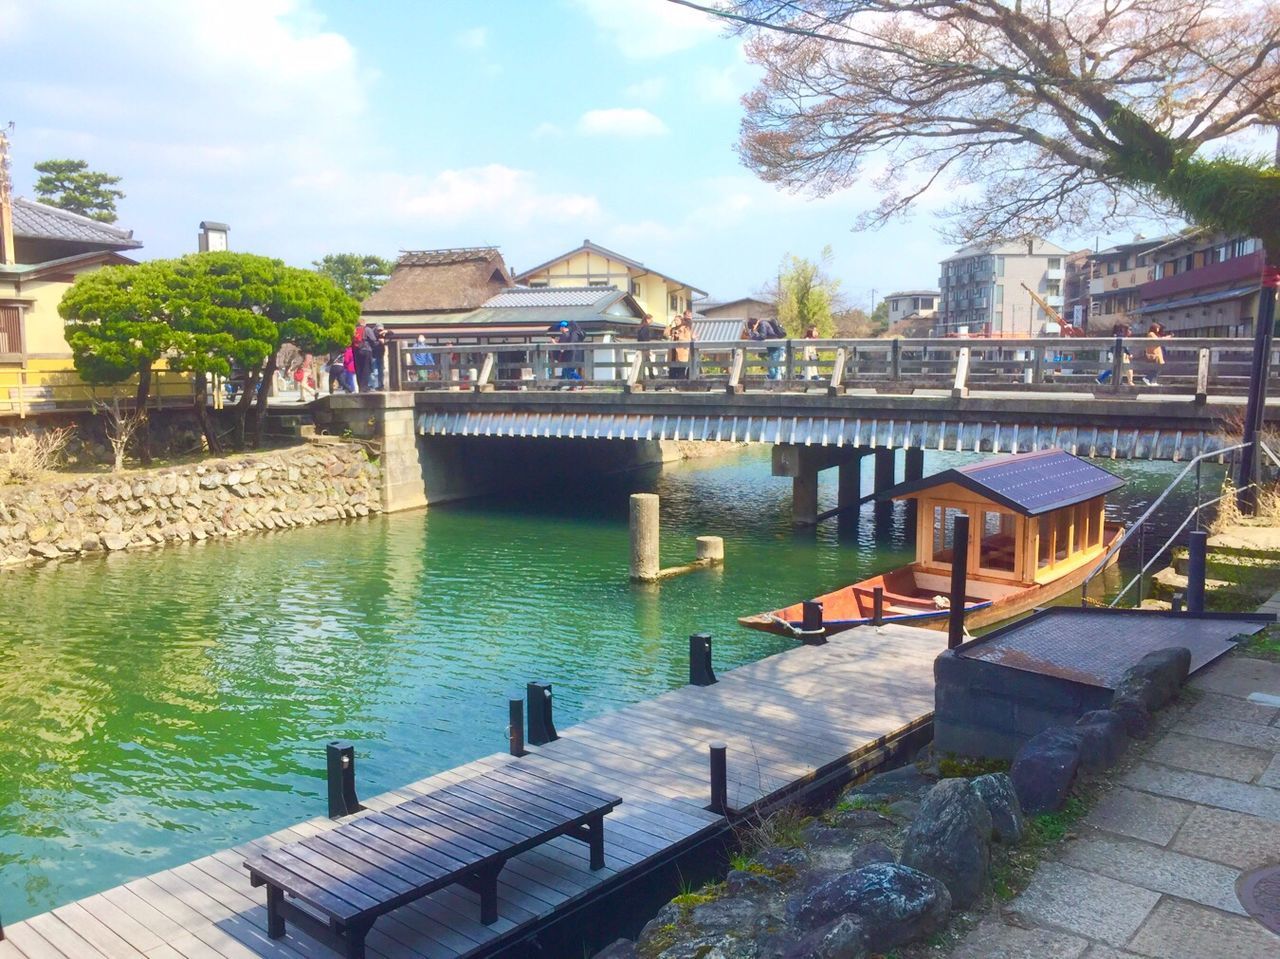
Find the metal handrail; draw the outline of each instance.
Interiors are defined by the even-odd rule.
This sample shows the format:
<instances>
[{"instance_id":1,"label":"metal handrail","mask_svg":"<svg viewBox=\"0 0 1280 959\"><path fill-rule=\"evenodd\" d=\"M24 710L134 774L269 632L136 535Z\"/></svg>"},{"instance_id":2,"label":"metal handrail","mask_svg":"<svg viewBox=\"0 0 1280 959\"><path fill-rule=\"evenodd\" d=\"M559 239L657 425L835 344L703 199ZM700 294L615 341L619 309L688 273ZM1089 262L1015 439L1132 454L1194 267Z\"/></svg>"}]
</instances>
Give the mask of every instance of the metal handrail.
<instances>
[{"instance_id":1,"label":"metal handrail","mask_svg":"<svg viewBox=\"0 0 1280 959\"><path fill-rule=\"evenodd\" d=\"M1251 444L1245 443L1200 454L1188 461L1185 467L1144 512L1105 553L1095 568L1085 578L1082 583L1081 606L1087 605L1088 588L1093 579L1105 569L1112 558L1134 534L1138 532L1178 484L1203 460L1244 449ZM1196 506L1188 516L1188 521L1198 513L1200 506ZM1216 502L1223 497L1219 498L1210 502ZM1141 571L1137 579L1141 578Z\"/></svg>"}]
</instances>

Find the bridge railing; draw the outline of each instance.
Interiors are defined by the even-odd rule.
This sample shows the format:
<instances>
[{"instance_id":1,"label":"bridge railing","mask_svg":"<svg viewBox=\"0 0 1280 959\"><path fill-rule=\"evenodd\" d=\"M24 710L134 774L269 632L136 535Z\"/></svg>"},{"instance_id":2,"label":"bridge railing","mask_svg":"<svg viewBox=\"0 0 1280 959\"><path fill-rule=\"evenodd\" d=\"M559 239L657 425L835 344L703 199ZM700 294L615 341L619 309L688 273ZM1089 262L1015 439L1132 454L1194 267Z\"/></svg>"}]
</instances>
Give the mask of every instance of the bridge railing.
<instances>
[{"instance_id":1,"label":"bridge railing","mask_svg":"<svg viewBox=\"0 0 1280 959\"><path fill-rule=\"evenodd\" d=\"M771 341L697 341L661 342L595 341L571 344L486 344L424 347L392 341L392 388L429 391L593 389L638 392L643 390L824 391L832 395L854 391L907 392L919 388L948 390L961 397L971 390L1087 391L1107 395L1129 395L1141 384L1142 392L1193 395L1202 403L1210 393L1241 395L1248 389L1252 338L1188 338L1104 337L1082 338L873 339L790 339ZM1280 379L1280 363L1272 362L1273 379ZM1157 365L1153 351L1158 346L1165 362Z\"/></svg>"}]
</instances>

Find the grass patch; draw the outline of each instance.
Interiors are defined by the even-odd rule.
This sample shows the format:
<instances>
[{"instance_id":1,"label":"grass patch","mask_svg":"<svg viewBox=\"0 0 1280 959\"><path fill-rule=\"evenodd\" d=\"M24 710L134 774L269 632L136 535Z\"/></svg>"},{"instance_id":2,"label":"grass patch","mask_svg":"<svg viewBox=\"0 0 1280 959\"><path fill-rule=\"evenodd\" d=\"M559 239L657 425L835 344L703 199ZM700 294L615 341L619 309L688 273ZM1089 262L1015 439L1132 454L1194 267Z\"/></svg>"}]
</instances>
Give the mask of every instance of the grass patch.
<instances>
[{"instance_id":1,"label":"grass patch","mask_svg":"<svg viewBox=\"0 0 1280 959\"><path fill-rule=\"evenodd\" d=\"M970 778L993 773L1007 773L1011 765L1007 760L966 757L948 754L939 760L938 765L940 778Z\"/></svg>"},{"instance_id":2,"label":"grass patch","mask_svg":"<svg viewBox=\"0 0 1280 959\"><path fill-rule=\"evenodd\" d=\"M740 847L749 859L761 850L772 847L794 848L803 845L802 829L812 819L795 806L785 806L767 816L757 819L746 827L741 838Z\"/></svg>"},{"instance_id":3,"label":"grass patch","mask_svg":"<svg viewBox=\"0 0 1280 959\"><path fill-rule=\"evenodd\" d=\"M1038 864L1056 847L1070 836L1074 828L1086 814L1091 804L1091 796L1070 796L1060 811L1027 818L1024 840L1016 847L994 846L991 870L992 890L996 898L1006 902L1017 896L1027 885Z\"/></svg>"},{"instance_id":4,"label":"grass patch","mask_svg":"<svg viewBox=\"0 0 1280 959\"><path fill-rule=\"evenodd\" d=\"M846 796L839 801L834 808L834 813L838 813L862 810L871 810L885 816L892 816L890 809L890 803L863 795Z\"/></svg>"},{"instance_id":5,"label":"grass patch","mask_svg":"<svg viewBox=\"0 0 1280 959\"><path fill-rule=\"evenodd\" d=\"M1240 637L1238 650L1246 655L1274 661L1280 661L1280 624L1273 624L1266 627L1252 636Z\"/></svg>"}]
</instances>

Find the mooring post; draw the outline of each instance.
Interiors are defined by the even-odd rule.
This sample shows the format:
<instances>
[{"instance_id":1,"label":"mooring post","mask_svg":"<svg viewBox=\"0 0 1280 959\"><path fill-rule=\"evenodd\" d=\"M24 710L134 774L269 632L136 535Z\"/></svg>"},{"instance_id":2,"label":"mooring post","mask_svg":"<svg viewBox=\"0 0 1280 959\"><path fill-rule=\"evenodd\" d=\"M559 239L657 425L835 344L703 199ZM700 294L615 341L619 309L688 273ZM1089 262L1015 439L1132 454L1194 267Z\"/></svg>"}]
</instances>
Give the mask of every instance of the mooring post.
<instances>
[{"instance_id":1,"label":"mooring post","mask_svg":"<svg viewBox=\"0 0 1280 959\"><path fill-rule=\"evenodd\" d=\"M701 564L712 566L724 565L724 542L722 537L706 535L696 537L696 561Z\"/></svg>"},{"instance_id":2,"label":"mooring post","mask_svg":"<svg viewBox=\"0 0 1280 959\"><path fill-rule=\"evenodd\" d=\"M509 749L511 755L517 757L527 755L524 745L524 701L518 698L509 698L509 723L508 727Z\"/></svg>"},{"instance_id":3,"label":"mooring post","mask_svg":"<svg viewBox=\"0 0 1280 959\"><path fill-rule=\"evenodd\" d=\"M884 591L883 587L877 586L873 588L873 608L872 625L879 626L883 624L883 615Z\"/></svg>"},{"instance_id":4,"label":"mooring post","mask_svg":"<svg viewBox=\"0 0 1280 959\"><path fill-rule=\"evenodd\" d=\"M559 738L553 722L553 702L552 687L550 683L529 682L527 686L526 693L528 704L528 733L527 740L529 744L539 746L544 745Z\"/></svg>"},{"instance_id":5,"label":"mooring post","mask_svg":"<svg viewBox=\"0 0 1280 959\"><path fill-rule=\"evenodd\" d=\"M708 633L696 633L689 636L689 684L696 686L709 686L717 682L712 663L712 636Z\"/></svg>"},{"instance_id":6,"label":"mooring post","mask_svg":"<svg viewBox=\"0 0 1280 959\"><path fill-rule=\"evenodd\" d=\"M1186 604L1187 613L1199 615L1204 612L1208 532L1203 530L1191 531L1188 537L1188 554Z\"/></svg>"},{"instance_id":7,"label":"mooring post","mask_svg":"<svg viewBox=\"0 0 1280 959\"><path fill-rule=\"evenodd\" d=\"M638 493L630 495L630 538L631 542L630 577L632 581L641 582L657 581L660 568L659 496L649 493Z\"/></svg>"},{"instance_id":8,"label":"mooring post","mask_svg":"<svg viewBox=\"0 0 1280 959\"><path fill-rule=\"evenodd\" d=\"M1175 592L1171 598L1171 609L1174 614L1182 613L1184 608L1184 594L1181 592Z\"/></svg>"},{"instance_id":9,"label":"mooring post","mask_svg":"<svg viewBox=\"0 0 1280 959\"><path fill-rule=\"evenodd\" d=\"M807 600L802 603L802 633L801 638L807 645L821 645L826 643L823 602L816 600Z\"/></svg>"},{"instance_id":10,"label":"mooring post","mask_svg":"<svg viewBox=\"0 0 1280 959\"><path fill-rule=\"evenodd\" d=\"M709 748L710 778L710 803L707 808L711 811L720 815L727 815L729 810L727 796L727 745L722 742L712 742Z\"/></svg>"},{"instance_id":11,"label":"mooring post","mask_svg":"<svg viewBox=\"0 0 1280 959\"><path fill-rule=\"evenodd\" d=\"M328 816L334 819L352 814L364 808L357 799L355 784L355 755L353 743L341 741L331 741L326 745L328 801Z\"/></svg>"},{"instance_id":12,"label":"mooring post","mask_svg":"<svg viewBox=\"0 0 1280 959\"><path fill-rule=\"evenodd\" d=\"M949 618L948 649L954 649L964 642L964 623L966 604L967 567L969 543L969 516L961 512L954 520L952 552L952 569Z\"/></svg>"}]
</instances>

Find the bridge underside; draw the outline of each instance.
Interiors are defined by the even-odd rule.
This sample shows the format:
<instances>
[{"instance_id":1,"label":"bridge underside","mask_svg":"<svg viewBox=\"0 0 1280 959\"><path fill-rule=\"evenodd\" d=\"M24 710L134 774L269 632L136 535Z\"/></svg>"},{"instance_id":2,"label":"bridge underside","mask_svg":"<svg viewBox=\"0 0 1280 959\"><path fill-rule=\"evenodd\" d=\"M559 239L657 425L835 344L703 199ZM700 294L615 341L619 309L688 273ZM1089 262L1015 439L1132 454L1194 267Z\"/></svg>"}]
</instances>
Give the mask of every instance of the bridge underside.
<instances>
[{"instance_id":1,"label":"bridge underside","mask_svg":"<svg viewBox=\"0 0 1280 959\"><path fill-rule=\"evenodd\" d=\"M504 437L646 441L660 440L754 443L865 449L917 449L988 453L1017 453L1058 447L1080 456L1097 458L1180 461L1227 446L1234 442L1220 432L1194 428L1181 429L1147 425L1120 426L1058 425L1011 421L1008 413L987 419L970 415L965 421L922 419L911 417L848 417L797 415L755 415L748 413L693 415L636 412L491 411L475 410L426 411L417 417L417 431L424 436Z\"/></svg>"}]
</instances>

